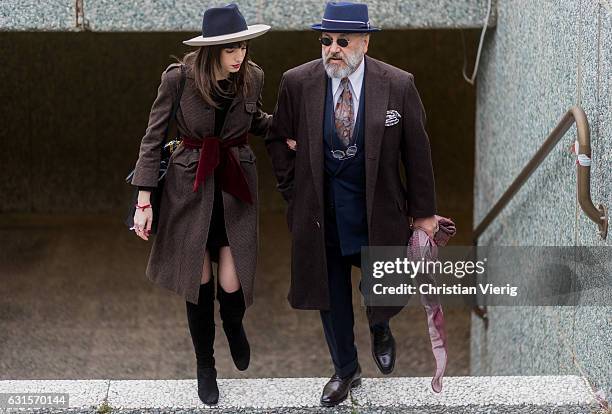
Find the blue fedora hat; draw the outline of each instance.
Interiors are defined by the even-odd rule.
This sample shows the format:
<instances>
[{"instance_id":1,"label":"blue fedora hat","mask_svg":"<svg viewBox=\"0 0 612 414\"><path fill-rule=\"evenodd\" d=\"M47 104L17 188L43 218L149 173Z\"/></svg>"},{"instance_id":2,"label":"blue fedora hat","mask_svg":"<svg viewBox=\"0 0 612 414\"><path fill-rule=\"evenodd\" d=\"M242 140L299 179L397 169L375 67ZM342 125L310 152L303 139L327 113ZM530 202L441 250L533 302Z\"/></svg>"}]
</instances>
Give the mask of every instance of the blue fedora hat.
<instances>
[{"instance_id":1,"label":"blue fedora hat","mask_svg":"<svg viewBox=\"0 0 612 414\"><path fill-rule=\"evenodd\" d=\"M315 24L311 26L313 30L337 33L349 33L353 32L357 33L381 31L381 29L371 26L368 17L368 8L366 4L362 4L347 2L328 2L325 9L324 15L320 24Z\"/></svg>"},{"instance_id":2,"label":"blue fedora hat","mask_svg":"<svg viewBox=\"0 0 612 414\"><path fill-rule=\"evenodd\" d=\"M232 3L222 7L213 7L206 10L203 17L202 30L202 35L193 38L182 42L191 46L204 46L236 42L253 38L262 35L270 29L270 26L262 24L248 26L243 16L239 10L237 4Z\"/></svg>"}]
</instances>

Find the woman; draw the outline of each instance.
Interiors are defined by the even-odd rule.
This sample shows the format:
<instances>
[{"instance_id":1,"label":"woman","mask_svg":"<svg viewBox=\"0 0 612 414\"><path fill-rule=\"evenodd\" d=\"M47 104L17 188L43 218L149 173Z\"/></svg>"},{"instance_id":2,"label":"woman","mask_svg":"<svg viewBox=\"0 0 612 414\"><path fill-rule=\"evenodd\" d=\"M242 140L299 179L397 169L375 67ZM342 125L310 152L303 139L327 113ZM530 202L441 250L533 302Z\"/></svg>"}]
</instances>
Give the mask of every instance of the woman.
<instances>
[{"instance_id":1,"label":"woman","mask_svg":"<svg viewBox=\"0 0 612 414\"><path fill-rule=\"evenodd\" d=\"M157 185L161 144L169 123L173 102L179 91L183 72L185 81L175 122L182 142L171 155L162 196L157 234L153 242L146 273L150 280L185 297L188 324L196 355L199 398L206 404L217 404L219 392L217 385L213 346L215 333L214 316L214 287L211 262L217 262L217 298L220 304L220 315L235 365L241 371L249 366L250 350L242 322L246 307L251 306L257 253L257 174L254 154L247 142L247 133L265 135L272 117L261 110L261 93L263 86L263 71L248 58L248 40L263 34L271 28L266 25L248 26L235 3L224 7L210 8L204 14L202 35L183 42L200 48L188 54L177 64L170 65L162 75L157 97L151 109L148 127L142 140L139 157L131 183L139 187L138 205L134 217L134 230L139 237L147 241L153 219L150 205L150 190Z\"/></svg>"}]
</instances>

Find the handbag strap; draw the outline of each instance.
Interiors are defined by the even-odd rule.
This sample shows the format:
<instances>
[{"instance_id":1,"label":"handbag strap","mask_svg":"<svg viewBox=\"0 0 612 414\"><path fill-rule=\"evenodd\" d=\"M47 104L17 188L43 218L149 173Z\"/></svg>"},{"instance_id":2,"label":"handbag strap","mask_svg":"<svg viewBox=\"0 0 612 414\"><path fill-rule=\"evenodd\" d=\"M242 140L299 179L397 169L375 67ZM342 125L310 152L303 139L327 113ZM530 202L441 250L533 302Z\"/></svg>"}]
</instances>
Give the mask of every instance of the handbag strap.
<instances>
[{"instance_id":1,"label":"handbag strap","mask_svg":"<svg viewBox=\"0 0 612 414\"><path fill-rule=\"evenodd\" d=\"M180 63L180 79L179 86L176 97L173 101L172 110L171 108L170 118L166 127L164 136L164 140L162 144L162 151L168 140L168 137L170 129L171 123L176 121L176 114L179 107L186 79L186 75L184 65Z\"/></svg>"}]
</instances>

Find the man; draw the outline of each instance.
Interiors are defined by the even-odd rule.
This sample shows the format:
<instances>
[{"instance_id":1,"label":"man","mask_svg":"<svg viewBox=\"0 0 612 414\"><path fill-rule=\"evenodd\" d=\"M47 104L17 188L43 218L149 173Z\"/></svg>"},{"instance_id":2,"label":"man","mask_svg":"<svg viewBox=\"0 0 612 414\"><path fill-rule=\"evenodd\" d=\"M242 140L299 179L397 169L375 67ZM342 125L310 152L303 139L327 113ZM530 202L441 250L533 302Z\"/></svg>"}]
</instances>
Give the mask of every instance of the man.
<instances>
[{"instance_id":1,"label":"man","mask_svg":"<svg viewBox=\"0 0 612 414\"><path fill-rule=\"evenodd\" d=\"M334 406L346 399L350 388L361 384L361 374L354 342L351 276L351 266L360 266L361 247L371 245L407 245L411 233L410 222L432 235L436 230L434 180L428 138L424 128L425 113L411 74L367 56L370 32L381 30L369 25L367 5L363 4L331 2L327 4L322 22L311 27L321 33L322 58L284 72L272 124L266 143L278 182L278 189L288 203L287 218L292 237L291 287L288 298L294 308L319 310L335 373L325 386L321 398L321 405ZM395 359L395 343L388 322L399 308L367 308L374 360L382 373L387 374L393 370ZM399 168L401 158L407 182L402 184Z\"/></svg>"}]
</instances>

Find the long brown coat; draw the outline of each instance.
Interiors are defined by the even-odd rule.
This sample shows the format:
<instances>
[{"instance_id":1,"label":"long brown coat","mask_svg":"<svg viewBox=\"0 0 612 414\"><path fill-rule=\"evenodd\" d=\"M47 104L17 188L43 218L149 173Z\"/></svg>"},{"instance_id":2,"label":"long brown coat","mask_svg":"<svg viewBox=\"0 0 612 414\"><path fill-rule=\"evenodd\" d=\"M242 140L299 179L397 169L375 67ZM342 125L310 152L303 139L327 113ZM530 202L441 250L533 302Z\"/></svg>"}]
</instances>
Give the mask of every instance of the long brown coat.
<instances>
[{"instance_id":1,"label":"long brown coat","mask_svg":"<svg viewBox=\"0 0 612 414\"><path fill-rule=\"evenodd\" d=\"M288 299L293 307L301 309L329 309L328 275L325 254L323 121L327 77L321 58L287 71L282 78L272 125L266 139L266 144L278 182L278 189L288 203L287 220L292 236L291 284ZM436 211L434 180L429 143L425 128L425 112L414 82L412 74L366 56L364 88L365 110L365 154L367 219L370 245L385 246L407 245L410 234L408 215L415 218L433 216ZM391 126L385 126L387 110L396 110L401 115L400 122ZM286 136L297 140L297 151L288 151L285 141ZM399 169L401 159L407 184L402 183Z\"/></svg>"},{"instance_id":2,"label":"long brown coat","mask_svg":"<svg viewBox=\"0 0 612 414\"><path fill-rule=\"evenodd\" d=\"M182 296L189 302L197 303L213 203L214 175L209 176L204 184L193 193L193 186L199 158L199 149L188 149L181 145L171 155L162 196L157 233L154 237L145 275L153 282ZM224 214L228 239L247 307L253 303L253 288L257 258L258 240L257 185L256 160L252 149L247 145L230 148L244 170L253 200L253 205L247 204L223 191ZM131 183L136 186L156 186L159 170L160 148L169 119L174 98L177 94L180 78L179 64L171 64L162 74L157 96L151 108L148 126L141 143L139 156ZM263 71L254 64L250 63L253 75L252 86L248 95L237 94L230 106L220 135L220 139L229 139L240 135L247 131L257 135L265 134L272 118L261 110L261 93L264 81ZM192 70L187 70L186 80L178 111L176 124L180 135L199 139L214 134L215 109L207 104L197 91Z\"/></svg>"}]
</instances>

